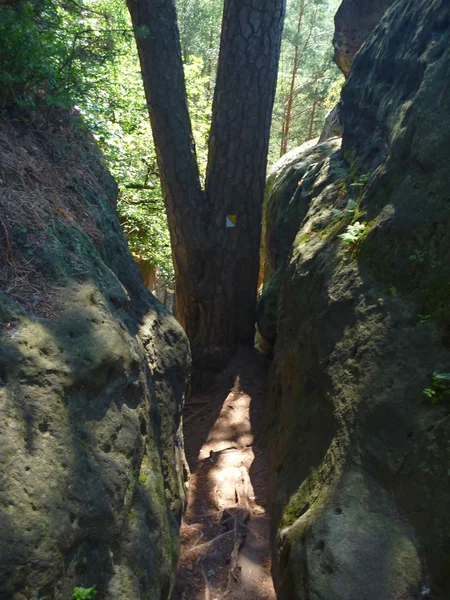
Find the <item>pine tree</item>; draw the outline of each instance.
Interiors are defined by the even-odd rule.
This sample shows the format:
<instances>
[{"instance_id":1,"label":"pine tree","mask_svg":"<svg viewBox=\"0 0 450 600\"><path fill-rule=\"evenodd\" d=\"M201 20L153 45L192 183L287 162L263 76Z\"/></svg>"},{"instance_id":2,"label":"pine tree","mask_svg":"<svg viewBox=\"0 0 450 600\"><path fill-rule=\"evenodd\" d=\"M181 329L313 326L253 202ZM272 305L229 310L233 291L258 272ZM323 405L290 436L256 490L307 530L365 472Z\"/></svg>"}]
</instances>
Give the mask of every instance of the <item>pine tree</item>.
<instances>
[{"instance_id":1,"label":"pine tree","mask_svg":"<svg viewBox=\"0 0 450 600\"><path fill-rule=\"evenodd\" d=\"M201 186L187 105L180 42L174 0L127 0L135 31L169 224L176 277L177 315L191 342L196 366L208 367L221 364L238 343L253 344L262 208L271 119L275 90L284 12L284 0L253 0L252 4L234 0L225 0L219 60L213 107L213 115L205 190Z\"/></svg>"}]
</instances>

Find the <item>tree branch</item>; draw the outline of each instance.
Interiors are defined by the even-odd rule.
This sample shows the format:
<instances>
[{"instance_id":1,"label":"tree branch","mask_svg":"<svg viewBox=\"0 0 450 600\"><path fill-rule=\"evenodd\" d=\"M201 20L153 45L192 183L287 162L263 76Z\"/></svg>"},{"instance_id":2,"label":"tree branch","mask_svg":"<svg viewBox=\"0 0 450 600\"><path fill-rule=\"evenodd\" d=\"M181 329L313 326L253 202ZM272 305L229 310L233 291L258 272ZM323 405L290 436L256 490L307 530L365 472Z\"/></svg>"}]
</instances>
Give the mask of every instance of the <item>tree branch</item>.
<instances>
[{"instance_id":1,"label":"tree branch","mask_svg":"<svg viewBox=\"0 0 450 600\"><path fill-rule=\"evenodd\" d=\"M125 189L144 190L154 190L154 186L146 184L127 184L123 187L125 187Z\"/></svg>"}]
</instances>

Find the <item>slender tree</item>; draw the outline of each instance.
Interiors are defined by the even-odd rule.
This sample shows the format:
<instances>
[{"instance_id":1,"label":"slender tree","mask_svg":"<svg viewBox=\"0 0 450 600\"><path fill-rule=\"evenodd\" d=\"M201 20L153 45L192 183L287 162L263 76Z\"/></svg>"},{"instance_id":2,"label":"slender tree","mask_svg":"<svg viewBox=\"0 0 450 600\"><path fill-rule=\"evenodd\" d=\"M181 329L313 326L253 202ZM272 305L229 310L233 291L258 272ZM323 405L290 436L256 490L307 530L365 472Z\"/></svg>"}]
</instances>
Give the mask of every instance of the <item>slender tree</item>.
<instances>
[{"instance_id":1,"label":"slender tree","mask_svg":"<svg viewBox=\"0 0 450 600\"><path fill-rule=\"evenodd\" d=\"M290 88L285 107L285 111L282 129L282 139L281 143L280 156L283 156L287 151L287 147L289 135L295 89L295 85L300 56L299 55L299 40L296 40L293 65ZM299 37L301 31L305 6L305 0L301 0L300 4L297 28L297 36Z\"/></svg>"},{"instance_id":2,"label":"slender tree","mask_svg":"<svg viewBox=\"0 0 450 600\"><path fill-rule=\"evenodd\" d=\"M320 101L320 99L314 98L313 101L311 112L311 116L310 123L308 131L308 140L312 139L313 135L313 129L314 125L317 106Z\"/></svg>"},{"instance_id":3,"label":"slender tree","mask_svg":"<svg viewBox=\"0 0 450 600\"><path fill-rule=\"evenodd\" d=\"M175 5L174 0L127 0L135 31L169 224L176 277L177 315L189 337L197 367L219 366L238 343L253 343L262 207L271 119L275 90L285 4L285 0L225 0L217 78L214 96L213 113L205 191L201 187L187 104Z\"/></svg>"}]
</instances>

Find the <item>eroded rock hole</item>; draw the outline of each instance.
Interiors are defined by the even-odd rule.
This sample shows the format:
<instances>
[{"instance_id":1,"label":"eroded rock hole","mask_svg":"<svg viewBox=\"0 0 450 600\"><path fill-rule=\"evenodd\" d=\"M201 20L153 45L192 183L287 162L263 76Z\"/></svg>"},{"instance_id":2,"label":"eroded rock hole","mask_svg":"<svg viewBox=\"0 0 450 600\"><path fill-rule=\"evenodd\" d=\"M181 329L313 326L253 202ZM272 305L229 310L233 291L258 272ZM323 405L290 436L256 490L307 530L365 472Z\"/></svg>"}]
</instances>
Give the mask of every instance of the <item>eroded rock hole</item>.
<instances>
[{"instance_id":1,"label":"eroded rock hole","mask_svg":"<svg viewBox=\"0 0 450 600\"><path fill-rule=\"evenodd\" d=\"M142 415L139 416L140 427L140 431L142 436L146 436L147 434L148 429L147 426L147 422L144 416Z\"/></svg>"}]
</instances>

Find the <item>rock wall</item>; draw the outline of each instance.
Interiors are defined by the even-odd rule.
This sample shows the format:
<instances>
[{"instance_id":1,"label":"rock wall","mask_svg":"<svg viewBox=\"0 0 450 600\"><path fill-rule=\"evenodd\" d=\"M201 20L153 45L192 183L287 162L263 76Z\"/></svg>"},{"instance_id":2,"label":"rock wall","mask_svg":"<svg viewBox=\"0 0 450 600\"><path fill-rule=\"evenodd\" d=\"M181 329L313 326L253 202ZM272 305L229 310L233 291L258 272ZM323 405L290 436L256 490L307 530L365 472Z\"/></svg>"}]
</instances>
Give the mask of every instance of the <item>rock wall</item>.
<instances>
[{"instance_id":1,"label":"rock wall","mask_svg":"<svg viewBox=\"0 0 450 600\"><path fill-rule=\"evenodd\" d=\"M273 165L268 174L266 185L264 208L265 234L264 261L264 276L266 281L258 306L258 331L269 345L275 343L277 312L281 287L292 244L297 234L299 225L305 216L311 191L311 184L315 181L318 170L323 164L323 160L339 149L342 141L338 139L318 145L316 140L311 140L289 152Z\"/></svg>"},{"instance_id":2,"label":"rock wall","mask_svg":"<svg viewBox=\"0 0 450 600\"><path fill-rule=\"evenodd\" d=\"M4 599L69 600L75 587L97 587L97 600L169 599L178 552L178 527L184 501L183 449L180 428L182 402L189 365L189 347L180 326L146 289L128 252L115 210L116 187L94 145L80 129L75 117L62 114L47 121L34 116L29 124L21 115L8 115L10 124L0 122L0 440L0 597Z\"/></svg>"},{"instance_id":3,"label":"rock wall","mask_svg":"<svg viewBox=\"0 0 450 600\"><path fill-rule=\"evenodd\" d=\"M389 7L393 4L395 0L343 0L335 16L335 33L333 41L334 51L334 60L346 77L348 77L354 57L365 41L377 25Z\"/></svg>"},{"instance_id":4,"label":"rock wall","mask_svg":"<svg viewBox=\"0 0 450 600\"><path fill-rule=\"evenodd\" d=\"M267 424L273 447L272 501L276 523L274 573L280 599L371 600L450 598L450 501L448 440L450 436L450 172L447 165L450 159L450 4L445 0L398 0L358 54L343 93L343 150L323 158L303 180L303 168L289 173L290 181L299 181L289 200L277 198L273 186L267 201L279 207L276 219L268 220L268 235L276 244L270 254L280 256L281 268L275 327L271 336L275 341ZM300 166L315 150L310 148L295 159ZM276 226L290 215L285 235ZM297 202L295 215L288 211Z\"/></svg>"},{"instance_id":5,"label":"rock wall","mask_svg":"<svg viewBox=\"0 0 450 600\"><path fill-rule=\"evenodd\" d=\"M378 24L389 7L393 4L394 0L343 0L335 16L335 32L333 41L334 49L334 60L347 79L356 54L371 33ZM327 114L319 142L323 142L335 136L342 137L342 125L340 115L340 104L338 104Z\"/></svg>"}]
</instances>

